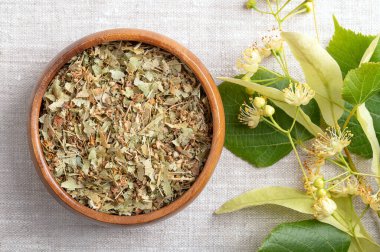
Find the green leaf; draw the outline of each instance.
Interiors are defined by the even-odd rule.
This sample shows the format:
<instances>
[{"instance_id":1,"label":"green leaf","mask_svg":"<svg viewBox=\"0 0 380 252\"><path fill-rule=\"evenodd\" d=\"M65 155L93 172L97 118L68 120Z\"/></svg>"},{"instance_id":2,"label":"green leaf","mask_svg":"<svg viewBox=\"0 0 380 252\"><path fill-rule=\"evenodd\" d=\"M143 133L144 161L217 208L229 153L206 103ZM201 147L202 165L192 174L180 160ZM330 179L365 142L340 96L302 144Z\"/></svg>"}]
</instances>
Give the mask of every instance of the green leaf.
<instances>
[{"instance_id":1,"label":"green leaf","mask_svg":"<svg viewBox=\"0 0 380 252\"><path fill-rule=\"evenodd\" d=\"M327 50L333 58L337 61L344 76L346 75L349 70L357 68L359 66L364 54L371 43L374 40L375 36L368 36L358 33L352 31L341 27L335 17L334 18L335 32L327 48ZM375 62L380 61L380 44L378 44L374 52L370 61Z\"/></svg>"},{"instance_id":2,"label":"green leaf","mask_svg":"<svg viewBox=\"0 0 380 252\"><path fill-rule=\"evenodd\" d=\"M215 211L216 214L220 214L232 212L245 208L255 206L270 204L278 205L289 208L302 213L311 214L313 213L312 207L314 200L303 192L299 190L293 188L283 187L266 187L268 188L255 189L242 194L230 200L223 204L220 208Z\"/></svg>"},{"instance_id":3,"label":"green leaf","mask_svg":"<svg viewBox=\"0 0 380 252\"><path fill-rule=\"evenodd\" d=\"M252 129L243 124L238 121L239 110L244 101L248 101L249 96L246 92L244 87L227 82L223 82L219 87L219 91L221 95L225 112L226 124L226 130L225 147L233 153L244 160L257 167L267 167L277 162L290 152L292 148L287 137L264 122L260 122L257 128ZM293 120L280 109L276 108L276 112L274 116L281 126L285 128L289 128ZM303 127L297 123L292 133L293 137L297 140L307 140L313 136ZM316 103L312 102L303 108L307 111L314 122L319 121L319 112ZM251 79L266 79L273 78L274 75L266 71L258 71ZM274 86L282 88L288 85L288 80L279 80Z\"/></svg>"},{"instance_id":4,"label":"green leaf","mask_svg":"<svg viewBox=\"0 0 380 252\"><path fill-rule=\"evenodd\" d=\"M351 142L348 148L351 152L360 156L368 159L372 157L372 150L369 142L359 123L356 118L357 117L352 117L347 127L351 132L353 135L352 139L351 137ZM339 121L339 125L342 126L346 120L349 114L350 113L346 111L343 115L342 117ZM346 102L345 106L348 111L352 110L354 106Z\"/></svg>"},{"instance_id":5,"label":"green leaf","mask_svg":"<svg viewBox=\"0 0 380 252\"><path fill-rule=\"evenodd\" d=\"M282 32L282 36L288 44L293 54L300 64L303 70L307 82L315 92L315 98L321 111L323 117L327 124L333 127L342 115L344 111L344 102L341 96L341 91L343 84L342 75L338 64L329 54L326 50L322 48L318 41L308 36L299 33L287 32Z\"/></svg>"},{"instance_id":6,"label":"green leaf","mask_svg":"<svg viewBox=\"0 0 380 252\"><path fill-rule=\"evenodd\" d=\"M348 102L354 105L358 105L363 103L369 98L375 94L380 90L380 63L364 63L358 68L349 71L344 80L344 84L342 96Z\"/></svg>"},{"instance_id":7,"label":"green leaf","mask_svg":"<svg viewBox=\"0 0 380 252\"><path fill-rule=\"evenodd\" d=\"M373 156L371 168L375 175L380 176L380 169L379 165L380 159L379 161L380 155L380 147L378 139L377 139L375 130L372 118L369 112L364 103L358 107L357 112L357 119L361 126L366 136L370 143L372 150L372 156ZM378 184L380 184L380 179L377 179Z\"/></svg>"},{"instance_id":8,"label":"green leaf","mask_svg":"<svg viewBox=\"0 0 380 252\"><path fill-rule=\"evenodd\" d=\"M310 252L314 251L333 252L347 252L350 245L351 239L347 234L330 225L322 223L316 220L305 220L307 221L302 221L290 223L286 223L278 225L265 240L258 252L274 252L272 251L281 252Z\"/></svg>"},{"instance_id":9,"label":"green leaf","mask_svg":"<svg viewBox=\"0 0 380 252\"><path fill-rule=\"evenodd\" d=\"M218 86L221 95L225 112L226 128L225 147L237 156L257 167L266 167L275 163L288 154L292 148L289 142L288 138L265 123L260 122L256 129L252 129L241 123L238 119L239 110L244 101L248 101L248 96L245 91L245 88L229 83L225 82Z\"/></svg>"}]
</instances>

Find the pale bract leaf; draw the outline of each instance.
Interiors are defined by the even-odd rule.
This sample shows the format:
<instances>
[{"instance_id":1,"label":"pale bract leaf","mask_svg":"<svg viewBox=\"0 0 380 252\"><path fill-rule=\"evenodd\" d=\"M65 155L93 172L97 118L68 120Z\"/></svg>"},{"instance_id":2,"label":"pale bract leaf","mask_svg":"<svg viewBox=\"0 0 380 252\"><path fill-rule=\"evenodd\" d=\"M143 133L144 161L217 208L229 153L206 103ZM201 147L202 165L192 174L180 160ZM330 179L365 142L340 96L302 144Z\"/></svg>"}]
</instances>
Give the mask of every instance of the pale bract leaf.
<instances>
[{"instance_id":1,"label":"pale bract leaf","mask_svg":"<svg viewBox=\"0 0 380 252\"><path fill-rule=\"evenodd\" d=\"M283 92L275 88L271 87L264 86L250 81L245 81L240 79L227 77L219 77L220 80L226 81L232 83L237 84L244 87L249 88L259 93L264 96L276 101L285 101L284 94Z\"/></svg>"},{"instance_id":2,"label":"pale bract leaf","mask_svg":"<svg viewBox=\"0 0 380 252\"><path fill-rule=\"evenodd\" d=\"M375 175L380 176L379 160L380 154L380 148L379 143L376 136L376 132L374 128L373 120L370 113L366 107L365 106L365 102L358 107L357 112L357 119L359 122L362 128L370 143L373 153L373 157L371 166L372 170L375 174ZM380 179L377 179L378 184L380 184Z\"/></svg>"},{"instance_id":3,"label":"pale bract leaf","mask_svg":"<svg viewBox=\"0 0 380 252\"><path fill-rule=\"evenodd\" d=\"M380 37L380 34L379 33L373 40L365 52L362 58L360 63L364 63L369 62L373 55L378 45Z\"/></svg>"},{"instance_id":4,"label":"pale bract leaf","mask_svg":"<svg viewBox=\"0 0 380 252\"><path fill-rule=\"evenodd\" d=\"M338 64L320 44L315 39L303 34L290 32L282 32L282 36L288 44L293 54L300 64L303 70L307 82L316 93L315 98L320 108L322 116L328 125L333 126L337 125L337 120L341 117L344 111L344 102L341 96L341 90L343 86L342 74Z\"/></svg>"},{"instance_id":5,"label":"pale bract leaf","mask_svg":"<svg viewBox=\"0 0 380 252\"><path fill-rule=\"evenodd\" d=\"M311 133L315 136L323 133L322 129L311 121L310 117L300 108L297 115L296 120L299 123L303 126ZM278 101L273 101L273 103L291 117L293 118L296 116L297 112L297 108L284 102Z\"/></svg>"},{"instance_id":6,"label":"pale bract leaf","mask_svg":"<svg viewBox=\"0 0 380 252\"><path fill-rule=\"evenodd\" d=\"M296 114L296 107L288 104L285 102L284 93L276 88L260 85L256 83L239 79L233 78L223 77L218 78L231 83L237 84L244 87L249 88L257 92L266 97L270 98L273 103L280 108L287 114L291 117L294 118ZM305 127L308 131L314 135L324 132L317 125L312 122L309 116L300 109L296 119L298 123Z\"/></svg>"},{"instance_id":7,"label":"pale bract leaf","mask_svg":"<svg viewBox=\"0 0 380 252\"><path fill-rule=\"evenodd\" d=\"M307 214L312 214L313 212L312 207L314 200L303 192L299 190L293 188L285 187L265 187L267 188L256 189L249 191L238 196L230 200L223 204L220 208L215 211L216 214L220 214L233 212L245 208L255 206L270 204L277 205L289 208L296 211Z\"/></svg>"}]
</instances>

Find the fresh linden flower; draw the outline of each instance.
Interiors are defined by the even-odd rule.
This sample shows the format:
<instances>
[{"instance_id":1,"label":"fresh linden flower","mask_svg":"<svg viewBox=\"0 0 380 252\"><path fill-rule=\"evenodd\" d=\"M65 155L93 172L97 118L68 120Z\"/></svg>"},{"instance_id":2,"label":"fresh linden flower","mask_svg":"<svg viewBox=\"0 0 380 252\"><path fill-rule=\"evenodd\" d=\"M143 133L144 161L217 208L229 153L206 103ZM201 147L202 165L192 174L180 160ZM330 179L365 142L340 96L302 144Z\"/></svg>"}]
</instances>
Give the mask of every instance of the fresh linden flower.
<instances>
[{"instance_id":1,"label":"fresh linden flower","mask_svg":"<svg viewBox=\"0 0 380 252\"><path fill-rule=\"evenodd\" d=\"M253 102L251 98L250 101L251 105L249 105L246 103L243 104L240 108L240 113L238 117L239 121L244 124L251 128L256 128L260 121L261 114L259 110L253 105Z\"/></svg>"},{"instance_id":2,"label":"fresh linden flower","mask_svg":"<svg viewBox=\"0 0 380 252\"><path fill-rule=\"evenodd\" d=\"M319 134L315 140L314 140L312 153L317 156L323 158L329 157L341 152L342 150L350 144L353 134L348 130L344 129L343 131L337 130L334 128L328 128L325 133Z\"/></svg>"},{"instance_id":3,"label":"fresh linden flower","mask_svg":"<svg viewBox=\"0 0 380 252\"><path fill-rule=\"evenodd\" d=\"M257 72L259 66L258 63L248 63L242 60L243 59L238 59L236 65L239 70L244 73L248 73L253 74Z\"/></svg>"},{"instance_id":4,"label":"fresh linden flower","mask_svg":"<svg viewBox=\"0 0 380 252\"><path fill-rule=\"evenodd\" d=\"M288 88L283 89L284 94L286 103L296 106L304 105L308 104L310 100L314 97L315 93L314 90L311 89L308 84L304 83L299 83L293 84L295 83L290 83L288 87Z\"/></svg>"},{"instance_id":5,"label":"fresh linden flower","mask_svg":"<svg viewBox=\"0 0 380 252\"><path fill-rule=\"evenodd\" d=\"M257 49L262 59L269 57L271 54L271 50L269 48L263 47L258 47Z\"/></svg>"},{"instance_id":6,"label":"fresh linden flower","mask_svg":"<svg viewBox=\"0 0 380 252\"><path fill-rule=\"evenodd\" d=\"M259 65L261 61L261 56L257 48L253 47L248 47L250 48L245 49L242 54L242 57L238 59L236 65L239 70L244 73L248 73L248 74L252 75L257 72Z\"/></svg>"},{"instance_id":7,"label":"fresh linden flower","mask_svg":"<svg viewBox=\"0 0 380 252\"><path fill-rule=\"evenodd\" d=\"M314 214L315 218L319 220L321 220L328 217L332 214L334 213L334 212L337 208L337 206L335 202L327 196L325 196L318 199L317 199L313 206Z\"/></svg>"},{"instance_id":8,"label":"fresh linden flower","mask_svg":"<svg viewBox=\"0 0 380 252\"><path fill-rule=\"evenodd\" d=\"M280 34L280 30L276 29L271 29L273 30L269 31L267 35L262 38L262 41L266 48L275 52L278 52L282 50L284 41L281 36Z\"/></svg>"}]
</instances>

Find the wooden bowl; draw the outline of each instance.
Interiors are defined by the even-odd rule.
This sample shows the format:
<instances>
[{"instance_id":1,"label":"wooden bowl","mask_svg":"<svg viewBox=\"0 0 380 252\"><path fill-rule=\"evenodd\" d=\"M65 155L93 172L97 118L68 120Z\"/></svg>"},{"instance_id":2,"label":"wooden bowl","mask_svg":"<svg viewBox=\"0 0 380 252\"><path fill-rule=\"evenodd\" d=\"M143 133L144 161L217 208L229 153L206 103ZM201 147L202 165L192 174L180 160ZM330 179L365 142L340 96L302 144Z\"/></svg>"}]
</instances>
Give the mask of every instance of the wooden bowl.
<instances>
[{"instance_id":1,"label":"wooden bowl","mask_svg":"<svg viewBox=\"0 0 380 252\"><path fill-rule=\"evenodd\" d=\"M159 34L148 31L136 29L114 29L100 32L87 36L73 43L58 54L48 65L37 84L32 101L28 124L29 139L31 155L34 161L36 169L42 181L56 199L65 206L77 213L90 219L105 223L129 225L141 224L151 222L171 215L182 209L197 197L203 189L210 178L220 156L224 142L225 130L225 121L223 108L220 96L216 86L211 76L205 67L197 57L187 49L173 40ZM74 56L86 49L105 42L114 41L119 40L138 41L161 48L171 53L177 57L189 67L194 73L200 82L208 98L211 108L213 123L213 133L211 149L208 157L203 169L194 183L189 190L173 202L166 206L150 213L143 214L132 216L121 216L102 213L82 205L70 196L55 180L45 160L40 141L39 128L39 120L42 98L48 86L59 70Z\"/></svg>"}]
</instances>

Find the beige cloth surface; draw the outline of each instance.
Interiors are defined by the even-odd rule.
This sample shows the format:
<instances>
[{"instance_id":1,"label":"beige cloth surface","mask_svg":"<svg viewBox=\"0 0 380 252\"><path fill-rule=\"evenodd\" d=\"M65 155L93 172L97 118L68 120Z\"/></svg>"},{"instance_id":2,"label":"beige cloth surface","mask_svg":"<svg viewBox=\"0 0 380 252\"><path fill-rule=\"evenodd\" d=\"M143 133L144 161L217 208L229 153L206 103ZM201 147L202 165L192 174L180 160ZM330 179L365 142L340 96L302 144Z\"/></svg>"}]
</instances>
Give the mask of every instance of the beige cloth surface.
<instances>
[{"instance_id":1,"label":"beige cloth surface","mask_svg":"<svg viewBox=\"0 0 380 252\"><path fill-rule=\"evenodd\" d=\"M96 226L71 213L57 203L46 191L36 174L28 150L26 124L29 107L28 100L39 76L46 65L59 51L72 42L92 32L119 27L144 28L164 34L185 45L203 61L214 77L234 74L234 63L241 50L270 28L269 18L243 9L244 0L139 0L94 0L80 1L74 0L56 1L50 0L32 1L0 0L0 216L0 251L153 251L255 251L270 230L281 222L292 221L308 217L274 206L266 206L249 209L231 215L213 216L213 211L228 199L249 189L272 185L301 186L294 178L300 175L294 157L290 155L269 169L255 169L225 149L212 178L203 192L189 207L173 217L155 224L136 228ZM375 34L379 32L380 0L334 0L327 1L317 0L318 16L322 41L325 45L333 32L332 14L334 13L343 25L362 32ZM312 33L312 17L308 15L293 19L284 28L288 30ZM380 230L380 224L373 215L367 215L364 221L371 231ZM291 68L294 75L299 76L298 66L292 61Z\"/></svg>"}]
</instances>

